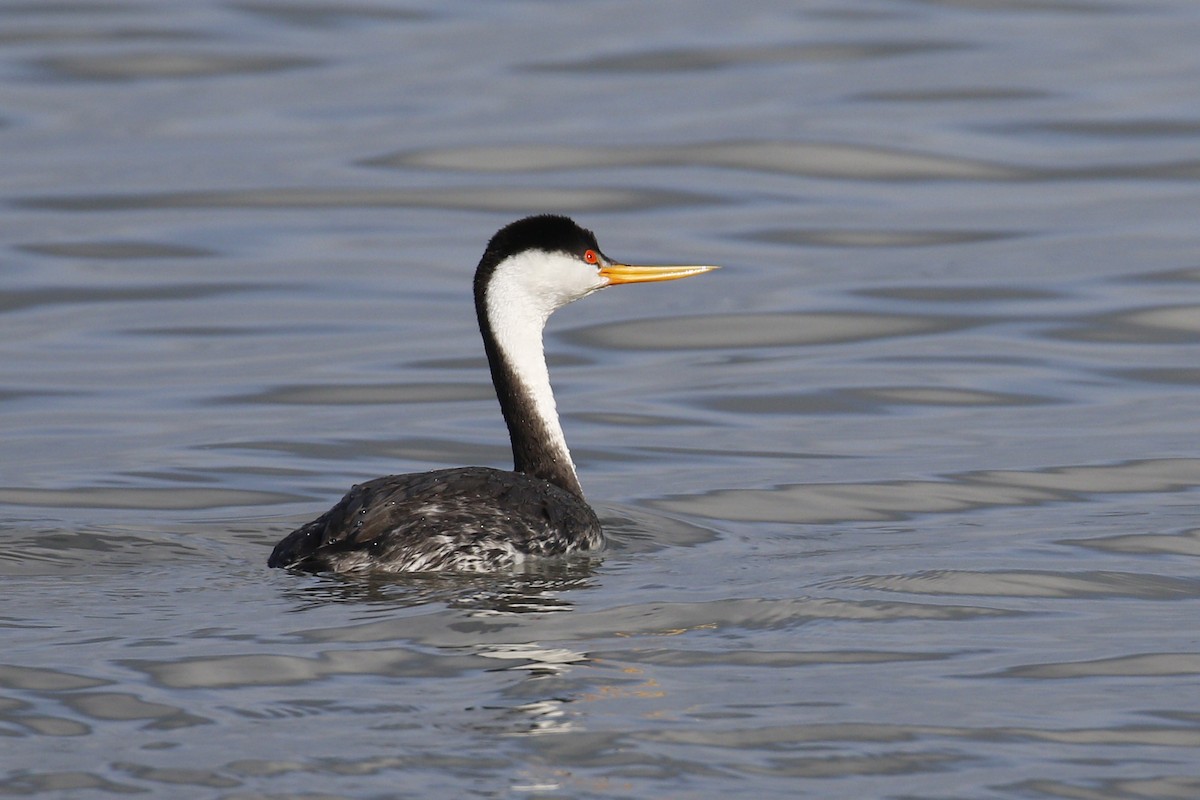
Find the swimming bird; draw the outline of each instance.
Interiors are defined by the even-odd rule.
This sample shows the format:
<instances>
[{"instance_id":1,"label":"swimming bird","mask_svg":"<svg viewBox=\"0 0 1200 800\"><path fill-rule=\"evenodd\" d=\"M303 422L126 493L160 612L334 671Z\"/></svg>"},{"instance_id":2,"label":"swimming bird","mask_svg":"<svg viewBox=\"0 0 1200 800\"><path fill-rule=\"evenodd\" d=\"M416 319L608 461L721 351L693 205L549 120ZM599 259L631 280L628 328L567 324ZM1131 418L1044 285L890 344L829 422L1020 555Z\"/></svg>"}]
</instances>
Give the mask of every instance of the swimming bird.
<instances>
[{"instance_id":1,"label":"swimming bird","mask_svg":"<svg viewBox=\"0 0 1200 800\"><path fill-rule=\"evenodd\" d=\"M543 329L552 311L611 285L680 279L709 272L714 266L631 266L613 261L602 252L593 233L564 216L538 215L516 221L499 230L488 243L474 276L475 307L493 382L512 444L513 472L478 466L382 477L353 487L331 510L280 540L269 558L268 566L343 573L374 572L485 572L510 568L532 557L558 555L601 547L604 535L594 510L587 504L559 422L543 349Z\"/></svg>"}]
</instances>

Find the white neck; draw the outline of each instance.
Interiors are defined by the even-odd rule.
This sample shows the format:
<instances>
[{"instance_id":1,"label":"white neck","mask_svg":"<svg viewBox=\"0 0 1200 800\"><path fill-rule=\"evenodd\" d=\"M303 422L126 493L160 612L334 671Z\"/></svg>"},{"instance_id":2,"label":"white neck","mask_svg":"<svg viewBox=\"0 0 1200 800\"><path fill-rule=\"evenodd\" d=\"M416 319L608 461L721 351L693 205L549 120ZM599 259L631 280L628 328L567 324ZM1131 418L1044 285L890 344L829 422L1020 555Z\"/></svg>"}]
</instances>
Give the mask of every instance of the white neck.
<instances>
[{"instance_id":1,"label":"white neck","mask_svg":"<svg viewBox=\"0 0 1200 800\"><path fill-rule=\"evenodd\" d=\"M497 347L518 385L516 389L524 395L529 404L528 413L532 415L546 435L546 444L553 452L555 460L577 477L559 419L544 352L543 331L550 314L561 304L553 295L529 280L529 273L520 269L499 269L494 275L487 289L487 315Z\"/></svg>"}]
</instances>

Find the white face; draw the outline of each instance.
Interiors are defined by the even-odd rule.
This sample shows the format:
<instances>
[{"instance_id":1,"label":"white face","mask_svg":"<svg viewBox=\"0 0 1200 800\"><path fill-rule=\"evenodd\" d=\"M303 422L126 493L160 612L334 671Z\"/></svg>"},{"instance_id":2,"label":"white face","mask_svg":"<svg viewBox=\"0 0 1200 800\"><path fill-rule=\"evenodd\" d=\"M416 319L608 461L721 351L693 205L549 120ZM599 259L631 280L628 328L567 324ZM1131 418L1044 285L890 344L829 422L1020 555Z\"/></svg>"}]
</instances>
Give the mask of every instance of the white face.
<instances>
[{"instance_id":1,"label":"white face","mask_svg":"<svg viewBox=\"0 0 1200 800\"><path fill-rule=\"evenodd\" d=\"M610 282L599 273L605 263L597 253L595 263L590 263L581 257L566 253L529 250L508 258L497 265L489 286L489 304L502 304L514 311L544 322L554 310L607 286Z\"/></svg>"}]
</instances>

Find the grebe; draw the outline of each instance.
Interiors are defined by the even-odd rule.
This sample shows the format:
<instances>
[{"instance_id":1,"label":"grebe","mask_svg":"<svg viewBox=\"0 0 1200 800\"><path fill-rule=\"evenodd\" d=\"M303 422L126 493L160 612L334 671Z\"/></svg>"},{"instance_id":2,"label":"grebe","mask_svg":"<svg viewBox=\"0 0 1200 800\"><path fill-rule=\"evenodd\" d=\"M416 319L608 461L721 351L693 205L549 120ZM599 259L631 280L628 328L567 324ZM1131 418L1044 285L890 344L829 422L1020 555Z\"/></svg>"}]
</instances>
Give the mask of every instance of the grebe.
<instances>
[{"instance_id":1,"label":"grebe","mask_svg":"<svg viewBox=\"0 0 1200 800\"><path fill-rule=\"evenodd\" d=\"M593 234L564 216L540 215L513 222L496 233L487 246L474 277L475 305L493 382L511 440L515 471L472 466L382 477L353 487L332 509L279 541L267 565L311 571L357 572L490 571L511 567L531 556L557 555L600 547L604 537L597 516L586 502L558 419L543 348L542 331L552 311L610 285L680 279L710 271L713 266L631 266L614 262L602 253Z\"/></svg>"}]
</instances>

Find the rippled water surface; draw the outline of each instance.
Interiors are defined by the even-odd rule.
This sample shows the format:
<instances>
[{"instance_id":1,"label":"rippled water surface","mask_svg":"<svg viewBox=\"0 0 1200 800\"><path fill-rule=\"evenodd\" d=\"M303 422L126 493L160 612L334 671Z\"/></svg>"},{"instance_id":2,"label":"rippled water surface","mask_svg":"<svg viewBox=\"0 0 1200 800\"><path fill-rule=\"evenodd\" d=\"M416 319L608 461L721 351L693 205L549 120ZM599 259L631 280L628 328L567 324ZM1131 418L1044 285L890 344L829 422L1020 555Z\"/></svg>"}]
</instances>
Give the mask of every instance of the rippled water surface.
<instances>
[{"instance_id":1,"label":"rippled water surface","mask_svg":"<svg viewBox=\"0 0 1200 800\"><path fill-rule=\"evenodd\" d=\"M1193 798L1200 792L1200 7L1189 0L892 1L776 3L13 2L0 8L0 796L101 798L129 794L166 797ZM265 569L270 546L361 479L469 462L505 466L509 452L469 306L469 276L490 233L518 215L548 210L575 215L614 256L644 262L721 263L726 269L688 282L613 290L559 313L546 337L566 432L612 545L596 557L495 576L346 580Z\"/></svg>"}]
</instances>

